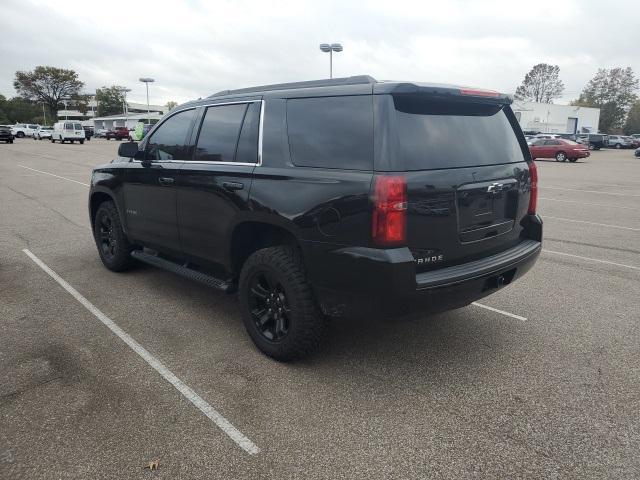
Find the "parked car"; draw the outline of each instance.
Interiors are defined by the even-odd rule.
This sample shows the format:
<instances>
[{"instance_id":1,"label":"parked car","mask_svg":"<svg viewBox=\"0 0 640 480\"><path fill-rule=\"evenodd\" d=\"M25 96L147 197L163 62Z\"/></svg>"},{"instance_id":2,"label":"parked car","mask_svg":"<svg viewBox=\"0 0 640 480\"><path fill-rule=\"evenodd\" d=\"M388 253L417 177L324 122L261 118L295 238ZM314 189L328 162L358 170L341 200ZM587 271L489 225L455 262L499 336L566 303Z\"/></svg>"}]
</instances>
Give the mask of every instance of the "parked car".
<instances>
[{"instance_id":1,"label":"parked car","mask_svg":"<svg viewBox=\"0 0 640 480\"><path fill-rule=\"evenodd\" d=\"M588 145L590 150L599 150L604 147L608 146L607 136L602 134L579 134L579 138L582 139L583 144Z\"/></svg>"},{"instance_id":2,"label":"parked car","mask_svg":"<svg viewBox=\"0 0 640 480\"><path fill-rule=\"evenodd\" d=\"M0 141L7 143L13 143L14 139L11 128L10 126L2 125L0 125Z\"/></svg>"},{"instance_id":3,"label":"parked car","mask_svg":"<svg viewBox=\"0 0 640 480\"><path fill-rule=\"evenodd\" d=\"M640 138L636 138L632 136L627 136L623 137L626 138L629 142L631 146L629 147L634 149L640 147Z\"/></svg>"},{"instance_id":4,"label":"parked car","mask_svg":"<svg viewBox=\"0 0 640 480\"><path fill-rule=\"evenodd\" d=\"M91 137L95 136L94 135L94 128L90 126L83 126L83 128L85 132L85 140L90 141Z\"/></svg>"},{"instance_id":5,"label":"parked car","mask_svg":"<svg viewBox=\"0 0 640 480\"><path fill-rule=\"evenodd\" d=\"M77 141L81 144L83 144L85 140L85 132L80 122L75 121L62 121L54 124L53 131L51 137L51 142L54 143L58 140L61 144L67 142L73 143Z\"/></svg>"},{"instance_id":6,"label":"parked car","mask_svg":"<svg viewBox=\"0 0 640 480\"><path fill-rule=\"evenodd\" d=\"M567 160L571 162L576 162L578 158L585 158L590 156L590 152L588 147L573 141L559 138L553 139L539 139L529 146L530 153L533 159L544 158L555 158L556 161L563 162Z\"/></svg>"},{"instance_id":7,"label":"parked car","mask_svg":"<svg viewBox=\"0 0 640 480\"><path fill-rule=\"evenodd\" d=\"M115 128L106 132L104 136L107 140L114 139L120 141L124 139L130 139L130 133L128 127L115 127Z\"/></svg>"},{"instance_id":8,"label":"parked car","mask_svg":"<svg viewBox=\"0 0 640 480\"><path fill-rule=\"evenodd\" d=\"M635 157L640 157L640 148L637 148L634 153Z\"/></svg>"},{"instance_id":9,"label":"parked car","mask_svg":"<svg viewBox=\"0 0 640 480\"><path fill-rule=\"evenodd\" d=\"M568 140L574 141L574 142L582 144L586 144L586 143L583 138L580 137L579 134L575 133L562 133L557 135L559 136L557 137L562 138Z\"/></svg>"},{"instance_id":10,"label":"parked car","mask_svg":"<svg viewBox=\"0 0 640 480\"><path fill-rule=\"evenodd\" d=\"M12 126L12 133L15 137L19 138L28 137L33 137L34 133L41 127L37 124L16 124Z\"/></svg>"},{"instance_id":11,"label":"parked car","mask_svg":"<svg viewBox=\"0 0 640 480\"><path fill-rule=\"evenodd\" d=\"M34 135L34 139L40 140L45 139L51 139L51 138L53 131L53 127L51 127L43 126L38 129Z\"/></svg>"},{"instance_id":12,"label":"parked car","mask_svg":"<svg viewBox=\"0 0 640 480\"><path fill-rule=\"evenodd\" d=\"M103 128L98 128L100 129L94 129L94 136L97 138L104 138L108 130Z\"/></svg>"},{"instance_id":13,"label":"parked car","mask_svg":"<svg viewBox=\"0 0 640 480\"><path fill-rule=\"evenodd\" d=\"M121 143L117 159L94 170L89 195L89 214L98 253L106 268L122 272L138 259L227 292L238 291L244 325L258 349L279 360L300 358L316 348L326 329L326 317L367 313L394 316L459 308L500 289L522 275L534 264L541 249L542 223L537 213L537 172L510 104L509 96L490 91L420 83L379 82L365 76L267 86L224 92L179 106L166 115L142 142Z\"/></svg>"},{"instance_id":14,"label":"parked car","mask_svg":"<svg viewBox=\"0 0 640 480\"><path fill-rule=\"evenodd\" d=\"M614 148L618 149L625 148L632 148L633 145L629 139L623 136L617 135L608 135L608 144L609 148Z\"/></svg>"}]
</instances>

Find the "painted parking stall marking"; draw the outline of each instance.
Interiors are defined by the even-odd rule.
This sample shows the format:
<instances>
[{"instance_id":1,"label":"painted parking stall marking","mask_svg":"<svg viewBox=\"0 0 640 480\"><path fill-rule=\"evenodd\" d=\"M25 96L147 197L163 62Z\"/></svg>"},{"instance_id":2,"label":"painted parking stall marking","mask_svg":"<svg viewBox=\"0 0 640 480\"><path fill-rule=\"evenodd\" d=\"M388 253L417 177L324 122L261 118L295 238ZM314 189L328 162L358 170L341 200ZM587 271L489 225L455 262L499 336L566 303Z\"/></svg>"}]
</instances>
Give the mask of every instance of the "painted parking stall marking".
<instances>
[{"instance_id":1,"label":"painted parking stall marking","mask_svg":"<svg viewBox=\"0 0 640 480\"><path fill-rule=\"evenodd\" d=\"M22 249L24 253L46 273L52 278L109 329L143 359L167 381L172 385L188 400L235 442L238 446L251 455L259 453L260 449L199 395L183 382L157 359L88 300L28 249Z\"/></svg>"},{"instance_id":2,"label":"painted parking stall marking","mask_svg":"<svg viewBox=\"0 0 640 480\"><path fill-rule=\"evenodd\" d=\"M554 216L544 215L543 219L549 219L565 221L569 222L587 224L597 226L627 230L634 231L640 231L640 228L627 227L623 226L599 223L581 220L557 217Z\"/></svg>"},{"instance_id":3,"label":"painted parking stall marking","mask_svg":"<svg viewBox=\"0 0 640 480\"><path fill-rule=\"evenodd\" d=\"M18 164L17 166L26 169L39 173L47 175L61 179L76 183L84 186L89 187L90 185L82 182L65 177L54 174L49 172L38 170L33 168Z\"/></svg>"},{"instance_id":4,"label":"painted parking stall marking","mask_svg":"<svg viewBox=\"0 0 640 480\"><path fill-rule=\"evenodd\" d=\"M543 252L552 254L576 258L592 262L596 262L616 266L636 270L640 270L640 267L624 264L609 261L587 257L578 255L555 251L546 249L542 249Z\"/></svg>"},{"instance_id":5,"label":"painted parking stall marking","mask_svg":"<svg viewBox=\"0 0 640 480\"><path fill-rule=\"evenodd\" d=\"M512 318L522 321L527 321L527 318L525 317L508 312L476 302L473 302L472 305L497 313Z\"/></svg>"}]
</instances>

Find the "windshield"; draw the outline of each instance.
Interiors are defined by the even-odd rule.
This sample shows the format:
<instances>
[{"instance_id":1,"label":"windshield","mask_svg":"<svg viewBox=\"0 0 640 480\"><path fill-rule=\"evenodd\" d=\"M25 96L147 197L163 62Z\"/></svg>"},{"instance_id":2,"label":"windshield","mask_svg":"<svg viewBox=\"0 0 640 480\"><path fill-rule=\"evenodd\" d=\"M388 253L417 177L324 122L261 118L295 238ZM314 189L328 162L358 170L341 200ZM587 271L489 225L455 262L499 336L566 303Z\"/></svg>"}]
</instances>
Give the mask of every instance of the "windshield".
<instances>
[{"instance_id":1,"label":"windshield","mask_svg":"<svg viewBox=\"0 0 640 480\"><path fill-rule=\"evenodd\" d=\"M501 106L495 105L435 101L417 96L394 96L397 132L399 143L399 153L400 169L409 170L451 168L521 162L525 160L521 147L513 128Z\"/></svg>"}]
</instances>

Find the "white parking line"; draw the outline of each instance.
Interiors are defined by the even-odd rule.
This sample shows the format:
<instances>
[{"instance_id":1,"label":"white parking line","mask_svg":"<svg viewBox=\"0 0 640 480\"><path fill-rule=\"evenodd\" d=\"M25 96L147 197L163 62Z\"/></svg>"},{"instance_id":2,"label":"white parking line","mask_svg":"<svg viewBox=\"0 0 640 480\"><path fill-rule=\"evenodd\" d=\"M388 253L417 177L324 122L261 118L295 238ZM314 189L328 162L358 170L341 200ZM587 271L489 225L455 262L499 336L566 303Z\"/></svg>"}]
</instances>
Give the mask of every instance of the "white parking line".
<instances>
[{"instance_id":1,"label":"white parking line","mask_svg":"<svg viewBox=\"0 0 640 480\"><path fill-rule=\"evenodd\" d=\"M142 358L166 380L171 384L186 398L214 423L240 447L248 453L252 455L259 453L260 449L208 403L183 382L158 360L116 324L49 267L28 249L22 251L28 256L45 272L51 277L108 328Z\"/></svg>"},{"instance_id":2,"label":"white parking line","mask_svg":"<svg viewBox=\"0 0 640 480\"><path fill-rule=\"evenodd\" d=\"M540 186L541 189L548 189L568 191L574 191L599 194L605 195L620 196L636 197L640 197L640 194L634 194L616 193L596 191L579 189L575 189L563 187Z\"/></svg>"},{"instance_id":3,"label":"white parking line","mask_svg":"<svg viewBox=\"0 0 640 480\"><path fill-rule=\"evenodd\" d=\"M590 225L606 227L626 230L635 231L640 231L640 228L635 228L615 225L598 223L586 221L571 219L544 215L542 219L554 219L571 222L578 223L588 224Z\"/></svg>"},{"instance_id":4,"label":"white parking line","mask_svg":"<svg viewBox=\"0 0 640 480\"><path fill-rule=\"evenodd\" d=\"M33 171L43 174L49 175L58 178L73 182L84 186L88 187L91 185L81 182L65 177L57 175L52 173L39 170L29 167L18 164L19 167Z\"/></svg>"},{"instance_id":5,"label":"white parking line","mask_svg":"<svg viewBox=\"0 0 640 480\"><path fill-rule=\"evenodd\" d=\"M528 319L525 317L514 314L485 305L477 302L473 302L472 305L489 310L493 312L501 314L521 321L525 321Z\"/></svg>"},{"instance_id":6,"label":"white parking line","mask_svg":"<svg viewBox=\"0 0 640 480\"><path fill-rule=\"evenodd\" d=\"M591 203L578 201L564 200L555 198L543 197L538 197L539 200L547 200L552 202L573 203L582 205L595 206L609 207L619 209L626 209L636 211L640 208L636 207L621 206L613 204L607 204Z\"/></svg>"},{"instance_id":7,"label":"white parking line","mask_svg":"<svg viewBox=\"0 0 640 480\"><path fill-rule=\"evenodd\" d=\"M623 264L613 262L604 260L587 257L561 252L546 249L542 249L543 252L548 253L565 256L576 258L584 260L606 264L627 268L636 270L640 270L640 267Z\"/></svg>"}]
</instances>

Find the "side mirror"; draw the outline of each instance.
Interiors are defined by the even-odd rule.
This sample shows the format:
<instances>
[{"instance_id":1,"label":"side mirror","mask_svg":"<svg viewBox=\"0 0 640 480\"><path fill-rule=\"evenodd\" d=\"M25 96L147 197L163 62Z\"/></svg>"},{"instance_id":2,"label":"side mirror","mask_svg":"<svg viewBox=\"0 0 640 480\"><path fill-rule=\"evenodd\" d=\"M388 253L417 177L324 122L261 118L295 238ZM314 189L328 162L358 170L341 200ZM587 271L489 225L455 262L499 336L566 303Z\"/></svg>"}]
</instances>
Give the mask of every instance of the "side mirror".
<instances>
[{"instance_id":1,"label":"side mirror","mask_svg":"<svg viewBox=\"0 0 640 480\"><path fill-rule=\"evenodd\" d=\"M140 151L137 142L128 142L119 144L118 153L119 157L134 158L138 158L140 155Z\"/></svg>"}]
</instances>

